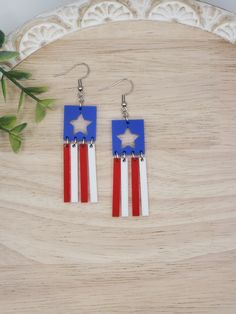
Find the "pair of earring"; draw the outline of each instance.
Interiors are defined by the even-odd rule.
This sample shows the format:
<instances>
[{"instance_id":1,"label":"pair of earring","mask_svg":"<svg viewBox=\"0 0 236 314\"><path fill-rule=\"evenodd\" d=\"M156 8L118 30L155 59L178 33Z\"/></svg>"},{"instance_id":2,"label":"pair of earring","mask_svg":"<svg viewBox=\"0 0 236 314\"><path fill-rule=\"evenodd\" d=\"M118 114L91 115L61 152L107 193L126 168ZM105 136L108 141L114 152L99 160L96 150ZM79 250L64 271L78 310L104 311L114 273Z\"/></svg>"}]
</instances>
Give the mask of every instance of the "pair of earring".
<instances>
[{"instance_id":1,"label":"pair of earring","mask_svg":"<svg viewBox=\"0 0 236 314\"><path fill-rule=\"evenodd\" d=\"M144 120L130 120L127 108L126 96L133 91L133 85L132 81L126 79L122 79L111 86L117 85L123 81L127 81L131 84L131 88L129 92L122 95L121 108L123 120L112 120L112 144L113 166L113 181L112 214L113 217L125 217L129 216L129 164L131 164L131 184L132 216L149 216L148 189L145 150L144 125ZM67 73L77 66L85 66L88 72L78 80L78 93L79 105L64 105L64 112L64 202L83 202L89 202L96 203L98 200L95 150L97 115L97 106L84 106L84 89L82 81L90 74L90 67L85 63L80 63L72 67Z\"/></svg>"}]
</instances>

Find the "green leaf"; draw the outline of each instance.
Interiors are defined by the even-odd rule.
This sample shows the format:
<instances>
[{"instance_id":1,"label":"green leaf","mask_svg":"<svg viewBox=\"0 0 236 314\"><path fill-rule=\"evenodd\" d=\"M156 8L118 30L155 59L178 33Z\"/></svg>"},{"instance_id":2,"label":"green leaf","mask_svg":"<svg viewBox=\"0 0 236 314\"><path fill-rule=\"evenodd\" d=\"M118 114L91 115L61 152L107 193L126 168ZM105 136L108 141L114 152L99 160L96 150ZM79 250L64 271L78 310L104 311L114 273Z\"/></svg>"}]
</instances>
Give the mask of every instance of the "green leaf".
<instances>
[{"instance_id":1,"label":"green leaf","mask_svg":"<svg viewBox=\"0 0 236 314\"><path fill-rule=\"evenodd\" d=\"M5 102L6 102L7 94L7 89L6 80L4 76L2 76L1 80L1 84L2 92Z\"/></svg>"},{"instance_id":2,"label":"green leaf","mask_svg":"<svg viewBox=\"0 0 236 314\"><path fill-rule=\"evenodd\" d=\"M18 52L14 51L0 51L0 62L4 62L10 59L17 57L19 54Z\"/></svg>"},{"instance_id":3,"label":"green leaf","mask_svg":"<svg viewBox=\"0 0 236 314\"><path fill-rule=\"evenodd\" d=\"M18 112L19 112L21 108L24 104L25 99L26 95L24 92L25 91L21 91L20 97L18 105Z\"/></svg>"},{"instance_id":4,"label":"green leaf","mask_svg":"<svg viewBox=\"0 0 236 314\"><path fill-rule=\"evenodd\" d=\"M12 149L16 154L20 149L22 141L20 137L15 135L11 133L9 135L9 139Z\"/></svg>"},{"instance_id":5,"label":"green leaf","mask_svg":"<svg viewBox=\"0 0 236 314\"><path fill-rule=\"evenodd\" d=\"M52 109L53 105L54 105L55 99L42 99L44 100L40 100L40 104L44 106L46 108Z\"/></svg>"},{"instance_id":6,"label":"green leaf","mask_svg":"<svg viewBox=\"0 0 236 314\"><path fill-rule=\"evenodd\" d=\"M20 71L16 70L12 70L7 72L8 76L17 80L25 80L30 78L31 77L31 73Z\"/></svg>"},{"instance_id":7,"label":"green leaf","mask_svg":"<svg viewBox=\"0 0 236 314\"><path fill-rule=\"evenodd\" d=\"M44 106L39 102L38 102L36 106L35 121L37 122L41 122L44 118L46 114L46 110Z\"/></svg>"},{"instance_id":8,"label":"green leaf","mask_svg":"<svg viewBox=\"0 0 236 314\"><path fill-rule=\"evenodd\" d=\"M11 132L15 134L19 134L26 128L27 124L28 123L23 123L19 125L18 125L12 129L11 128Z\"/></svg>"},{"instance_id":9,"label":"green leaf","mask_svg":"<svg viewBox=\"0 0 236 314\"><path fill-rule=\"evenodd\" d=\"M1 117L0 118L0 125L6 128L11 129L16 123L17 118L16 117L15 115L6 115Z\"/></svg>"},{"instance_id":10,"label":"green leaf","mask_svg":"<svg viewBox=\"0 0 236 314\"><path fill-rule=\"evenodd\" d=\"M2 47L5 41L5 35L0 29L0 49Z\"/></svg>"},{"instance_id":11,"label":"green leaf","mask_svg":"<svg viewBox=\"0 0 236 314\"><path fill-rule=\"evenodd\" d=\"M48 87L28 87L24 89L26 90L26 91L33 94L40 94L48 91Z\"/></svg>"}]
</instances>

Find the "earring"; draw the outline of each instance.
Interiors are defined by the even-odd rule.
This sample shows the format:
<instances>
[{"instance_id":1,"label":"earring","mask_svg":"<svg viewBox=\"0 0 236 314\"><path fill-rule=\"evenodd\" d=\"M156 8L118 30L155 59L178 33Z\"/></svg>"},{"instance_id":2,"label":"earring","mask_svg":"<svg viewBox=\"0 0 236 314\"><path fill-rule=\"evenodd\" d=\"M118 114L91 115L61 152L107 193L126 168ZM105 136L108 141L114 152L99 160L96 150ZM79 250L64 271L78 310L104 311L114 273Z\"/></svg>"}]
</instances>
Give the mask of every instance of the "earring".
<instances>
[{"instance_id":1,"label":"earring","mask_svg":"<svg viewBox=\"0 0 236 314\"><path fill-rule=\"evenodd\" d=\"M75 203L79 201L79 200L84 203L88 202L90 197L90 202L97 202L97 189L96 166L95 150L96 132L96 128L97 106L84 106L84 90L82 82L83 79L87 78L90 72L89 66L85 63L81 63L75 65L65 73L68 73L77 66L85 66L88 72L78 80L78 93L79 105L65 105L64 108L64 185L64 202L70 202Z\"/></svg>"},{"instance_id":2,"label":"earring","mask_svg":"<svg viewBox=\"0 0 236 314\"><path fill-rule=\"evenodd\" d=\"M129 198L128 194L129 188L129 157L131 157L131 176L132 210L132 216L149 216L148 189L145 151L144 124L144 120L130 120L127 108L126 96L130 94L133 90L133 82L127 79L123 79L111 85L114 86L125 81L130 83L131 87L130 91L122 95L121 108L121 112L123 116L123 120L112 120L112 149L114 158L113 161L113 191L112 214L113 217L120 217L118 216L127 217L129 214L129 208L128 203Z\"/></svg>"}]
</instances>

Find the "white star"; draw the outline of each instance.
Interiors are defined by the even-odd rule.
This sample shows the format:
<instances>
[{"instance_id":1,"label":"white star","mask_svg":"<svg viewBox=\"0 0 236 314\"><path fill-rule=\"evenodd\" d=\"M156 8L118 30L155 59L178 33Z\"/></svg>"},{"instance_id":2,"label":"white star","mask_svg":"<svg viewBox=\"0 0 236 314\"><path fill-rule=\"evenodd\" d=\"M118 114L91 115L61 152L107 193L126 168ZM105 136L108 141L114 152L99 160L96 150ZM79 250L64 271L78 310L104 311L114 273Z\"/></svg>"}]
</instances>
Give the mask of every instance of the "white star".
<instances>
[{"instance_id":1,"label":"white star","mask_svg":"<svg viewBox=\"0 0 236 314\"><path fill-rule=\"evenodd\" d=\"M74 128L74 134L78 133L79 132L80 132L86 135L87 133L87 128L92 122L93 121L86 120L84 119L82 114L80 114L78 118L76 120L72 120L70 123Z\"/></svg>"},{"instance_id":2,"label":"white star","mask_svg":"<svg viewBox=\"0 0 236 314\"><path fill-rule=\"evenodd\" d=\"M121 140L122 144L122 148L124 148L128 146L133 147L134 149L135 145L135 141L139 136L133 133L127 128L123 134L117 135L117 137Z\"/></svg>"}]
</instances>

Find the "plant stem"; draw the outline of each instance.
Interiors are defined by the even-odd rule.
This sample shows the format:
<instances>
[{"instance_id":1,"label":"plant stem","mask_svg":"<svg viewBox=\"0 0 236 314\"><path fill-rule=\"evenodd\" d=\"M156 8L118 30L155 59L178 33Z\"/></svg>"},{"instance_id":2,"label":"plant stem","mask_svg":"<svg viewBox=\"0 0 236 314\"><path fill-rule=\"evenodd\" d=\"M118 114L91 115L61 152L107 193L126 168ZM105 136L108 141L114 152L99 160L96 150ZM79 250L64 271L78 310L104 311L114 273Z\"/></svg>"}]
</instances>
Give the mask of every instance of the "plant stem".
<instances>
[{"instance_id":1,"label":"plant stem","mask_svg":"<svg viewBox=\"0 0 236 314\"><path fill-rule=\"evenodd\" d=\"M27 90L25 87L20 84L17 80L13 78L9 75L8 76L8 72L4 70L4 69L0 67L0 71L3 75L4 76L14 84L26 94L37 102L40 102L40 99L33 94L28 91Z\"/></svg>"},{"instance_id":2,"label":"plant stem","mask_svg":"<svg viewBox=\"0 0 236 314\"><path fill-rule=\"evenodd\" d=\"M0 125L0 129L8 133L10 133L10 131L6 128Z\"/></svg>"}]
</instances>

